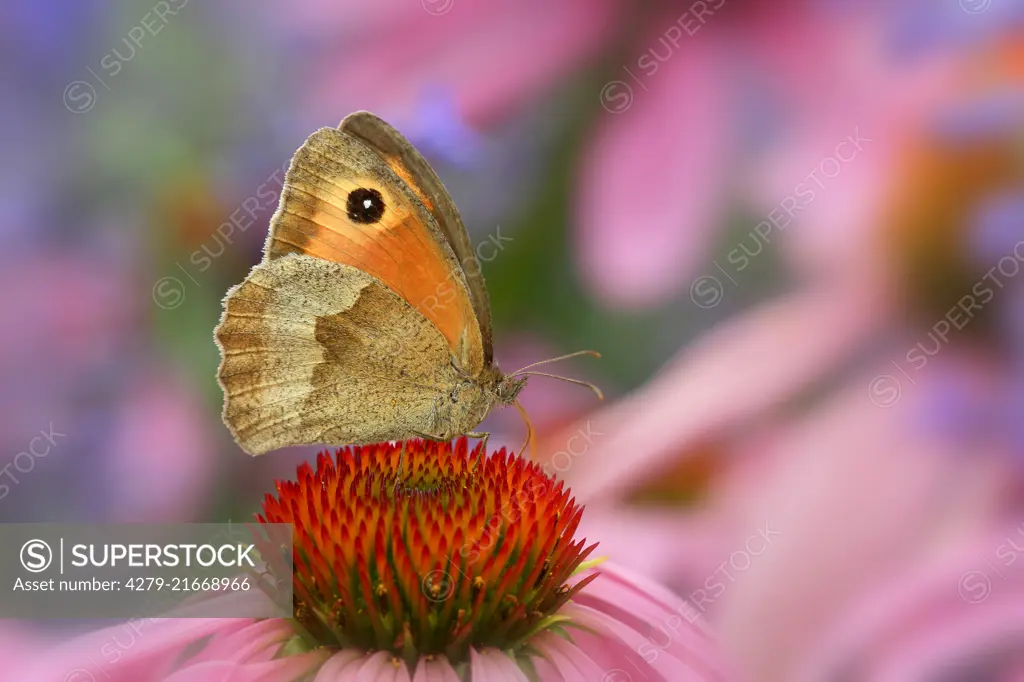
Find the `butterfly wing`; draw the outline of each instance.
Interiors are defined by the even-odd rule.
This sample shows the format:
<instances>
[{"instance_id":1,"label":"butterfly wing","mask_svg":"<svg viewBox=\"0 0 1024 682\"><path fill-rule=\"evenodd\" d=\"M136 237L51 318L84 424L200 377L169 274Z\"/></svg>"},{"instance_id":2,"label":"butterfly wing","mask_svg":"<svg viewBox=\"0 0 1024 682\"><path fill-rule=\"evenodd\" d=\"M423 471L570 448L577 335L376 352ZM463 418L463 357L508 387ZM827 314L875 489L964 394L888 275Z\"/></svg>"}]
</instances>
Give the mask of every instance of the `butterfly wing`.
<instances>
[{"instance_id":1,"label":"butterfly wing","mask_svg":"<svg viewBox=\"0 0 1024 682\"><path fill-rule=\"evenodd\" d=\"M273 260L294 252L357 268L383 283L435 326L447 342L455 365L467 376L479 377L485 366L483 337L466 277L450 244L422 198L431 199L423 190L415 187L415 175L404 178L358 137L338 129L323 128L311 135L296 153L286 175L279 207L272 220L263 259Z\"/></svg>"},{"instance_id":2,"label":"butterfly wing","mask_svg":"<svg viewBox=\"0 0 1024 682\"><path fill-rule=\"evenodd\" d=\"M259 263L242 283L227 292L224 314L214 334L223 357L217 374L225 395L224 420L243 449L255 455L289 445L322 443L359 444L411 438L418 434L446 434L451 426L451 406L445 402L460 378L451 365L449 344L436 327L381 281L354 267L304 255L289 255Z\"/></svg>"},{"instance_id":3,"label":"butterfly wing","mask_svg":"<svg viewBox=\"0 0 1024 682\"><path fill-rule=\"evenodd\" d=\"M466 228L449 193L438 176L419 152L393 127L372 113L361 111L347 116L339 126L341 130L357 138L373 150L392 171L404 180L431 214L454 253L467 282L471 301L481 333L485 364L490 365L493 359L491 314L488 296L478 257L474 250Z\"/></svg>"}]
</instances>

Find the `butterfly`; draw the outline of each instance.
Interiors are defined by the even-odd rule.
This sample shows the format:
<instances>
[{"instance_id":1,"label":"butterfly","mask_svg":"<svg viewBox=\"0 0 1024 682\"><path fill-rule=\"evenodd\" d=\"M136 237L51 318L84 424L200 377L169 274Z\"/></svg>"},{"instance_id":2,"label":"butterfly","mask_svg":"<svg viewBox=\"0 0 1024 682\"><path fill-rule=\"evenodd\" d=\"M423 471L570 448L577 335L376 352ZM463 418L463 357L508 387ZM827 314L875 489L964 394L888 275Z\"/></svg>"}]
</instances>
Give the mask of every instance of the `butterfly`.
<instances>
[{"instance_id":1,"label":"butterfly","mask_svg":"<svg viewBox=\"0 0 1024 682\"><path fill-rule=\"evenodd\" d=\"M599 389L585 382L527 370L542 363L595 352L583 351L529 365L511 374L503 374L494 363L490 306L481 269L466 229L447 190L426 161L398 131L368 111L348 115L338 127L316 130L296 152L287 171L277 212L273 215L261 262L225 296L223 314L214 334L221 356L217 377L224 394L223 420L240 446L252 455L287 446L306 444L366 444L417 437L445 442L461 435L486 439L489 434L473 431L495 405L515 405L527 418L517 399L530 375L549 376Z\"/></svg>"}]
</instances>

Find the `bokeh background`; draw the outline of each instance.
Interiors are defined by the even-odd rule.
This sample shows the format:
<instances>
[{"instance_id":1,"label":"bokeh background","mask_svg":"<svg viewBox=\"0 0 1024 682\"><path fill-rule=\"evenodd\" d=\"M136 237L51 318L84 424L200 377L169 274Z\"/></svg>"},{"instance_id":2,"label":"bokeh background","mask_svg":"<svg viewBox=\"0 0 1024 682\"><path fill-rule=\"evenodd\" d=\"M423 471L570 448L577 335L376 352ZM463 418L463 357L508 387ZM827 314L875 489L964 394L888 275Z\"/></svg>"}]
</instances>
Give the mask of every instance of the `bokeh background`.
<instances>
[{"instance_id":1,"label":"bokeh background","mask_svg":"<svg viewBox=\"0 0 1024 682\"><path fill-rule=\"evenodd\" d=\"M289 158L310 132L364 108L394 123L423 151L450 189L477 244L493 300L498 362L506 370L576 349L597 348L604 358L567 361L557 371L601 385L605 403L578 386L535 377L522 396L540 435L537 457L586 503L585 530L605 554L684 594L715 631L740 678L758 680L1007 680L1024 678L1024 3L1017 0L381 0L264 2L6 0L0 7L2 177L0 181L0 521L204 521L249 519L266 491L316 450L296 448L253 460L238 449L222 425L213 333L224 293L257 262ZM512 409L488 418L493 444L519 446L524 428Z\"/></svg>"}]
</instances>

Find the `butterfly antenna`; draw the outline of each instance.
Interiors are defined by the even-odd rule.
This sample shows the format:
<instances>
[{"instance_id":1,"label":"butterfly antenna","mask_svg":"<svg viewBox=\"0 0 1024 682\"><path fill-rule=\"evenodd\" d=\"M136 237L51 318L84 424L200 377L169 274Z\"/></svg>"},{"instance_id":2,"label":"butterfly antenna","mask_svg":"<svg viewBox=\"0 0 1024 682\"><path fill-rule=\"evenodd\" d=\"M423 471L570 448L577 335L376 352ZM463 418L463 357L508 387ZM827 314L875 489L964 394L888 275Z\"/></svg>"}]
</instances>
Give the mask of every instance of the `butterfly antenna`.
<instances>
[{"instance_id":1,"label":"butterfly antenna","mask_svg":"<svg viewBox=\"0 0 1024 682\"><path fill-rule=\"evenodd\" d=\"M519 376L541 376L564 381L575 384L584 386L592 390L600 400L604 400L603 392L594 384L587 382L562 376L538 372L524 372L516 374Z\"/></svg>"},{"instance_id":2,"label":"butterfly antenna","mask_svg":"<svg viewBox=\"0 0 1024 682\"><path fill-rule=\"evenodd\" d=\"M517 375L527 369L537 366L567 359L584 355L589 355L600 359L601 355L597 351L591 350L583 350L556 357L532 363L510 374L513 375Z\"/></svg>"},{"instance_id":3,"label":"butterfly antenna","mask_svg":"<svg viewBox=\"0 0 1024 682\"><path fill-rule=\"evenodd\" d=\"M523 445L520 452L522 457L529 445L532 455L536 455L536 444L535 431L531 421L525 409L517 399L514 404L521 416L527 428L527 435L526 440ZM533 460L535 457L528 457L527 459Z\"/></svg>"}]
</instances>

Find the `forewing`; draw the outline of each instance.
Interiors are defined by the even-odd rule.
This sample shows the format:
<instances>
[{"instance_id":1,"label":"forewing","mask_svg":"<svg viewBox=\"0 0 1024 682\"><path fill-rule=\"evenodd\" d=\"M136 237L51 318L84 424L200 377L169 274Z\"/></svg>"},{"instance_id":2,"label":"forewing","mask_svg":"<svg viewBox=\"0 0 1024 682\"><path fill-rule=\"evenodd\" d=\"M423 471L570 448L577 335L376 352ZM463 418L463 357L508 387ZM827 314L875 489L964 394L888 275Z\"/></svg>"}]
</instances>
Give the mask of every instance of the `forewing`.
<instances>
[{"instance_id":1,"label":"forewing","mask_svg":"<svg viewBox=\"0 0 1024 682\"><path fill-rule=\"evenodd\" d=\"M358 138L377 153L387 166L409 186L432 215L454 253L467 281L472 304L482 337L485 362L489 365L493 359L491 315L488 296L479 261L465 226L449 193L436 173L418 151L393 127L372 113L361 111L347 116L340 124L340 129Z\"/></svg>"},{"instance_id":2,"label":"forewing","mask_svg":"<svg viewBox=\"0 0 1024 682\"><path fill-rule=\"evenodd\" d=\"M294 252L356 267L386 285L430 321L445 338L458 367L468 376L479 376L484 366L483 340L465 276L448 241L418 194L364 142L338 129L324 128L311 135L296 153L286 176L280 204L273 218L265 251L265 260L272 260ZM382 204L381 215L363 213L364 199L371 210Z\"/></svg>"}]
</instances>

